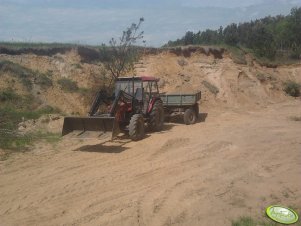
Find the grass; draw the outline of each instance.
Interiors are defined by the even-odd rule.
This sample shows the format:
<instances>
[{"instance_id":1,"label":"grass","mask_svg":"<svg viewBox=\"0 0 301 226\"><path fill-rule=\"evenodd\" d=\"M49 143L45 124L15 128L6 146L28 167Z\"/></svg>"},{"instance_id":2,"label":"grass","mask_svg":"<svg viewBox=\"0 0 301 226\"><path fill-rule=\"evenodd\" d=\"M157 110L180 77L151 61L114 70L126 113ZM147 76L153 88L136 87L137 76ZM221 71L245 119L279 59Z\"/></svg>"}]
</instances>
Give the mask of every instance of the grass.
<instances>
[{"instance_id":1,"label":"grass","mask_svg":"<svg viewBox=\"0 0 301 226\"><path fill-rule=\"evenodd\" d=\"M251 218L249 217L242 217L237 220L232 222L232 226L257 226L256 222Z\"/></svg>"},{"instance_id":2,"label":"grass","mask_svg":"<svg viewBox=\"0 0 301 226\"><path fill-rule=\"evenodd\" d=\"M289 56L284 54L278 53L276 54L275 59L272 60L265 57L261 57L259 56L251 49L243 47L233 46L222 44L220 46L228 50L234 62L238 64L247 64L247 62L245 56L247 54L251 55L261 66L267 66L265 67L275 68L280 65L288 65L297 64L301 61L297 59L293 59Z\"/></svg>"},{"instance_id":3,"label":"grass","mask_svg":"<svg viewBox=\"0 0 301 226\"><path fill-rule=\"evenodd\" d=\"M232 221L232 226L273 226L282 225L280 224L279 224L270 220L268 221L256 221L250 217L247 217L243 216L245 217L240 217L238 220Z\"/></svg>"},{"instance_id":4,"label":"grass","mask_svg":"<svg viewBox=\"0 0 301 226\"><path fill-rule=\"evenodd\" d=\"M71 48L79 46L80 45L68 43L45 43L39 42L41 43L27 42L0 42L0 46L3 47L14 49L22 49L26 48L41 49L60 48Z\"/></svg>"},{"instance_id":5,"label":"grass","mask_svg":"<svg viewBox=\"0 0 301 226\"><path fill-rule=\"evenodd\" d=\"M51 77L50 79L49 76L50 75L44 74L39 74L39 76L37 76L36 81L36 83L40 85L42 88L46 89L54 85L53 84Z\"/></svg>"},{"instance_id":6,"label":"grass","mask_svg":"<svg viewBox=\"0 0 301 226\"><path fill-rule=\"evenodd\" d=\"M39 109L34 109L35 102L31 96L21 96L16 93L12 89L8 89L0 92L0 149L3 149L5 154L1 155L0 159L6 159L10 154L14 152L27 151L31 147L34 142L42 139L48 142L49 141L56 140L58 136L54 134L38 132L37 133L25 134L18 132L18 124L24 120L37 119L44 114L58 113L60 110L49 106Z\"/></svg>"},{"instance_id":7,"label":"grass","mask_svg":"<svg viewBox=\"0 0 301 226\"><path fill-rule=\"evenodd\" d=\"M32 79L34 75L34 71L33 71L18 64L11 62L12 61L2 60L4 61L0 61L0 71L4 73L6 73L4 72L10 73L15 77L19 78L24 86L29 90L33 89L32 88L32 84L31 79Z\"/></svg>"},{"instance_id":8,"label":"grass","mask_svg":"<svg viewBox=\"0 0 301 226\"><path fill-rule=\"evenodd\" d=\"M66 78L61 78L63 79L59 79L57 82L60 86L62 89L63 90L67 92L75 92L79 91L79 88L76 82L70 79Z\"/></svg>"},{"instance_id":9,"label":"grass","mask_svg":"<svg viewBox=\"0 0 301 226\"><path fill-rule=\"evenodd\" d=\"M272 220L265 214L264 215L264 219L256 219L256 220L248 216L243 216L237 219L232 221L232 226L276 226L285 225L276 222ZM297 226L301 226L301 222L300 219L295 223L291 225ZM291 206L288 207L290 208L298 211L298 208L295 208Z\"/></svg>"},{"instance_id":10,"label":"grass","mask_svg":"<svg viewBox=\"0 0 301 226\"><path fill-rule=\"evenodd\" d=\"M0 91L0 102L5 102L10 101L10 102L19 100L21 97L15 93L12 89L5 89L7 90Z\"/></svg>"},{"instance_id":11,"label":"grass","mask_svg":"<svg viewBox=\"0 0 301 226\"><path fill-rule=\"evenodd\" d=\"M38 71L33 71L33 70L16 63L7 60L4 60L0 61L0 73L9 73L13 76L19 79L25 88L26 87L29 91L32 89L33 85L33 81L37 84L39 84L42 88L46 89L52 86L52 82L51 78L48 78L52 75L49 73L42 73Z\"/></svg>"},{"instance_id":12,"label":"grass","mask_svg":"<svg viewBox=\"0 0 301 226\"><path fill-rule=\"evenodd\" d=\"M230 53L232 60L233 58L234 63L246 65L247 63L245 56L245 52L240 48L239 47L229 46L228 45L224 47L230 52Z\"/></svg>"},{"instance_id":13,"label":"grass","mask_svg":"<svg viewBox=\"0 0 301 226\"><path fill-rule=\"evenodd\" d=\"M0 147L4 150L4 154L0 155L0 161L3 161L7 159L12 153L29 151L35 142L42 141L52 144L57 143L61 138L61 134L56 133L44 132L39 131L34 133L22 134L19 133L15 131L4 130L0 129Z\"/></svg>"},{"instance_id":14,"label":"grass","mask_svg":"<svg viewBox=\"0 0 301 226\"><path fill-rule=\"evenodd\" d=\"M269 59L264 57L259 57L257 56L255 57L257 62L262 66L266 66L272 68L274 68L281 65L289 65L296 64L300 63L300 61L295 59L289 58L291 57L282 56L278 56L276 55L274 60ZM253 55L255 56L254 53Z\"/></svg>"},{"instance_id":15,"label":"grass","mask_svg":"<svg viewBox=\"0 0 301 226\"><path fill-rule=\"evenodd\" d=\"M210 92L216 95L219 91L219 89L217 87L210 83L204 80L203 79L202 83Z\"/></svg>"},{"instance_id":16,"label":"grass","mask_svg":"<svg viewBox=\"0 0 301 226\"><path fill-rule=\"evenodd\" d=\"M9 88L4 90L0 90L0 149L4 150L4 155L2 150L0 159L6 159L11 153L15 152L28 151L35 141L42 140L48 142L57 141L59 135L43 132L38 132L25 134L18 132L18 124L23 121L31 119L37 119L44 114L59 113L59 109L48 106L38 109L39 104L32 95L18 95L13 89ZM8 73L13 77L17 79L30 91L33 87L33 82L41 86L41 88L47 89L53 85L51 78L52 74L50 70L46 73L42 73L38 71L35 71L16 63L10 61L2 60L0 63L0 78L2 73Z\"/></svg>"}]
</instances>

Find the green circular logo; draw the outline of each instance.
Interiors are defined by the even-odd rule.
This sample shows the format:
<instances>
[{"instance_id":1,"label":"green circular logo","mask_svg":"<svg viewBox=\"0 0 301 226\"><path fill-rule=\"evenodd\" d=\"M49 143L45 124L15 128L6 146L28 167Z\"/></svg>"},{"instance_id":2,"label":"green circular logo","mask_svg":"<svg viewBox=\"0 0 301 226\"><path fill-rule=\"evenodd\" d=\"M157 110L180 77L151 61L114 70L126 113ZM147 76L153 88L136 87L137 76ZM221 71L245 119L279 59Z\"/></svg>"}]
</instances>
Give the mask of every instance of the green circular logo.
<instances>
[{"instance_id":1,"label":"green circular logo","mask_svg":"<svg viewBox=\"0 0 301 226\"><path fill-rule=\"evenodd\" d=\"M285 224L292 224L297 222L298 220L298 216L296 212L291 209L290 208L278 205L272 205L274 206L269 206L266 210L267 215L273 220L280 223Z\"/></svg>"}]
</instances>

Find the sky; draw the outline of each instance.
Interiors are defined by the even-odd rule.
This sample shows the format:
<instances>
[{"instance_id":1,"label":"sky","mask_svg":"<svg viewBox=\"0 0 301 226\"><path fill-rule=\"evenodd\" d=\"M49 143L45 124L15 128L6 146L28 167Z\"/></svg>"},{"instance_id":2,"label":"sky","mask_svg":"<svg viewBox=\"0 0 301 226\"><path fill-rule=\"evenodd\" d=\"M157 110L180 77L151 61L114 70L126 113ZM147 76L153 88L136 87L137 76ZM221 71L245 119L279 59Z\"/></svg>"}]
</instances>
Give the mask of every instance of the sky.
<instances>
[{"instance_id":1,"label":"sky","mask_svg":"<svg viewBox=\"0 0 301 226\"><path fill-rule=\"evenodd\" d=\"M271 15L271 16L280 14L287 15L293 7L301 7L301 0L295 0L178 0L0 0L0 41L43 42L55 42L97 45L104 43L108 44L109 40L113 37L117 39L121 36L122 32L133 23L137 23L142 16L145 20L141 27L141 31L144 31L144 38L147 46L159 47L171 40L175 40L182 37L188 31L196 32L208 29L217 29L221 26L224 27L231 23L245 22Z\"/></svg>"}]
</instances>

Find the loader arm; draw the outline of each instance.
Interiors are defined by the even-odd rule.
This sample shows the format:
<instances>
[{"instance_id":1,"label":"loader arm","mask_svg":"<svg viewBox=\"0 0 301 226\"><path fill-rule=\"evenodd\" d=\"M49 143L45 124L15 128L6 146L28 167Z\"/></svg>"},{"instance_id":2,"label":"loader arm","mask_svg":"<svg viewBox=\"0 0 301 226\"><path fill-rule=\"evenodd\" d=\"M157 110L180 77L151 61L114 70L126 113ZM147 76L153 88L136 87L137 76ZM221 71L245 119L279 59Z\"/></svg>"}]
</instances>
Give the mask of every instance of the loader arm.
<instances>
[{"instance_id":1,"label":"loader arm","mask_svg":"<svg viewBox=\"0 0 301 226\"><path fill-rule=\"evenodd\" d=\"M89 116L83 117L65 117L63 126L62 135L64 136L68 134L72 134L72 137L77 137L84 138L86 133L90 135L95 131L97 137L107 137L113 139L120 133L119 123L118 118L115 117L118 110L118 106L120 105L120 102L127 103L132 105L133 97L125 92L120 90L117 95L113 103L109 114L105 114L99 115L96 114L100 105L103 103L109 105L109 101L112 100L112 97L108 96L105 91L99 91L96 95L93 102L89 112Z\"/></svg>"},{"instance_id":2,"label":"loader arm","mask_svg":"<svg viewBox=\"0 0 301 226\"><path fill-rule=\"evenodd\" d=\"M132 102L134 99L134 97L127 93L121 90L120 90L117 95L112 105L110 112L110 116L113 117L115 116L117 110L117 106L118 106L120 101L124 103L132 103Z\"/></svg>"},{"instance_id":3,"label":"loader arm","mask_svg":"<svg viewBox=\"0 0 301 226\"><path fill-rule=\"evenodd\" d=\"M104 103L108 105L111 100L113 100L113 97L108 95L108 94L105 90L102 90L98 91L94 99L90 109L88 113L90 117L91 116L94 116L97 112L102 103Z\"/></svg>"}]
</instances>

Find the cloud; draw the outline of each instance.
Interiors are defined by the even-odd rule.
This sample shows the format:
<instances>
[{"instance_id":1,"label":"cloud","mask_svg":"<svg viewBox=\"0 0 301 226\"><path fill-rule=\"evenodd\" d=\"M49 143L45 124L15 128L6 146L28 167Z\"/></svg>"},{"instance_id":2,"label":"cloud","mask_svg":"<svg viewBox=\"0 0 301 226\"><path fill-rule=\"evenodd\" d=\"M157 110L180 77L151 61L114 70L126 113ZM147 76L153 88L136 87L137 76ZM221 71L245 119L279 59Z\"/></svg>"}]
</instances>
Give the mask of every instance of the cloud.
<instances>
[{"instance_id":1,"label":"cloud","mask_svg":"<svg viewBox=\"0 0 301 226\"><path fill-rule=\"evenodd\" d=\"M279 0L258 0L242 1L234 0L226 3L221 0L164 0L155 0L151 1L145 0L133 0L129 1L121 0L92 0L88 1L76 0L72 1L64 0L49 0L45 1L37 0L0 0L0 40L11 41L9 40L48 42L73 42L87 44L95 44L108 43L111 37L119 37L124 29L129 26L132 22L137 22L141 16L145 18L142 28L145 32L145 38L147 41L147 45L158 46L165 44L169 40L174 40L183 36L186 31L195 31L204 30L208 28L217 29L220 25L225 26L230 23L235 22L247 21L268 15L284 14L288 14L292 6L296 5L293 0L289 1Z\"/></svg>"}]
</instances>

